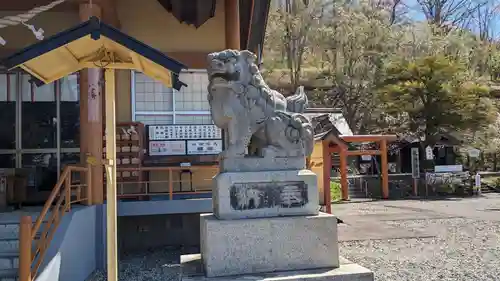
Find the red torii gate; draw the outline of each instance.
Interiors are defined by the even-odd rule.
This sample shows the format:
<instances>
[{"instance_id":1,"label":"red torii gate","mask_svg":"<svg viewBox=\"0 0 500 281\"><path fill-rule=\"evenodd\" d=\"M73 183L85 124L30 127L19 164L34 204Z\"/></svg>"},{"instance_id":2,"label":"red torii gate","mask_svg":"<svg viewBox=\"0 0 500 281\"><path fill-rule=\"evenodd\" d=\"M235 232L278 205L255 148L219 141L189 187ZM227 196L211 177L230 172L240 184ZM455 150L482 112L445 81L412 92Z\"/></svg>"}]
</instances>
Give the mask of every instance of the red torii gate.
<instances>
[{"instance_id":1,"label":"red torii gate","mask_svg":"<svg viewBox=\"0 0 500 281\"><path fill-rule=\"evenodd\" d=\"M347 156L374 155L381 155L382 186L382 197L386 200L389 196L388 165L387 146L388 142L396 140L398 136L392 135L335 135L333 131L330 131L322 137L323 153L323 169L324 200L327 212L331 214L331 195L329 191L330 189L330 181L332 162L331 153L338 153L340 157L341 192L343 201L349 199L348 193L347 166ZM355 143L357 142L375 142L379 144L380 149L376 150L348 150L348 143Z\"/></svg>"}]
</instances>

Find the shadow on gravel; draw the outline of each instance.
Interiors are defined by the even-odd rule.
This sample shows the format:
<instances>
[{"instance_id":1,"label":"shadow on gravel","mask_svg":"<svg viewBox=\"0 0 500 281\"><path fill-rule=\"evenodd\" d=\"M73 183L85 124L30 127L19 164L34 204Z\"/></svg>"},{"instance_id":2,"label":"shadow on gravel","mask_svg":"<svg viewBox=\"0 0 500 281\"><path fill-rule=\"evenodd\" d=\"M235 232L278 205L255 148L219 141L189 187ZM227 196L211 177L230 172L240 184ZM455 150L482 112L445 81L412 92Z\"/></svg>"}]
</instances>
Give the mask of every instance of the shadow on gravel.
<instances>
[{"instance_id":1,"label":"shadow on gravel","mask_svg":"<svg viewBox=\"0 0 500 281\"><path fill-rule=\"evenodd\" d=\"M421 197L415 197L393 198L384 199L378 198L371 198L355 199L339 201L335 203L332 203L332 205L339 204L365 203L376 202L380 202L403 201L445 201L456 202L470 199L487 198L484 196L459 196L453 195L455 196L443 196Z\"/></svg>"},{"instance_id":2,"label":"shadow on gravel","mask_svg":"<svg viewBox=\"0 0 500 281\"><path fill-rule=\"evenodd\" d=\"M472 198L476 198L474 197L455 197L457 196L451 197L447 197L438 196L434 197L412 197L402 198L392 199L382 200L385 201L400 201L404 200L419 201L461 201L465 199Z\"/></svg>"}]
</instances>

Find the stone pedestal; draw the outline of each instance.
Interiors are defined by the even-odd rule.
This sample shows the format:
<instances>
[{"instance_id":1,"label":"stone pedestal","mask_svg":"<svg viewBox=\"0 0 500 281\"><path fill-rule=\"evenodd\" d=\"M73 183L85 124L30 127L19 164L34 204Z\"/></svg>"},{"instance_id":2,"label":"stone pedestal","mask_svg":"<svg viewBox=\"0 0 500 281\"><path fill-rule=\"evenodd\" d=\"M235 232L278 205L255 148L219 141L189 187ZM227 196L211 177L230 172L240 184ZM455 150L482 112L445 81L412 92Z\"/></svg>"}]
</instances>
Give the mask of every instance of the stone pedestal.
<instances>
[{"instance_id":1,"label":"stone pedestal","mask_svg":"<svg viewBox=\"0 0 500 281\"><path fill-rule=\"evenodd\" d=\"M201 215L201 253L205 273L207 277L213 277L271 272L326 268L339 268L339 257L337 235L337 218L332 215L321 213L319 215L313 216L283 217L236 220L218 220L214 215Z\"/></svg>"},{"instance_id":2,"label":"stone pedestal","mask_svg":"<svg viewBox=\"0 0 500 281\"><path fill-rule=\"evenodd\" d=\"M182 281L264 281L351 281L374 281L374 274L369 270L344 258L340 257L340 266L336 268L313 269L309 270L274 272L233 276L217 277L205 277L203 269L203 265L200 254L190 254L181 256L181 263L180 272Z\"/></svg>"},{"instance_id":3,"label":"stone pedestal","mask_svg":"<svg viewBox=\"0 0 500 281\"><path fill-rule=\"evenodd\" d=\"M219 173L213 180L213 212L216 217L223 220L234 219L254 218L303 215L317 215L319 211L319 194L317 184L317 176L309 170L290 170L243 172L229 172Z\"/></svg>"}]
</instances>

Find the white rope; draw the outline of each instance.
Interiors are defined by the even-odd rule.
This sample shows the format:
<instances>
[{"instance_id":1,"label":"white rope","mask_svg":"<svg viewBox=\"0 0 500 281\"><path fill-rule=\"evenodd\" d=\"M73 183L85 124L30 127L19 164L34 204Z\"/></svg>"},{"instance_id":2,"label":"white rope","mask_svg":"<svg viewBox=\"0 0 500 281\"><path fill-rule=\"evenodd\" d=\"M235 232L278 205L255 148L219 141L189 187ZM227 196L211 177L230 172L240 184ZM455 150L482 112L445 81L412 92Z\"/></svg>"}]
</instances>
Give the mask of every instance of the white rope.
<instances>
[{"instance_id":1,"label":"white rope","mask_svg":"<svg viewBox=\"0 0 500 281\"><path fill-rule=\"evenodd\" d=\"M37 15L41 13L49 10L62 3L67 0L56 0L47 5L34 8L22 14L14 16L7 16L0 19L0 28L4 28L10 26L15 26L21 24L25 25L29 29L30 29L38 40L44 40L44 35L43 37L44 30L40 28L38 30L32 25L26 24L26 22L30 20ZM5 46L6 41L0 36L0 44Z\"/></svg>"}]
</instances>

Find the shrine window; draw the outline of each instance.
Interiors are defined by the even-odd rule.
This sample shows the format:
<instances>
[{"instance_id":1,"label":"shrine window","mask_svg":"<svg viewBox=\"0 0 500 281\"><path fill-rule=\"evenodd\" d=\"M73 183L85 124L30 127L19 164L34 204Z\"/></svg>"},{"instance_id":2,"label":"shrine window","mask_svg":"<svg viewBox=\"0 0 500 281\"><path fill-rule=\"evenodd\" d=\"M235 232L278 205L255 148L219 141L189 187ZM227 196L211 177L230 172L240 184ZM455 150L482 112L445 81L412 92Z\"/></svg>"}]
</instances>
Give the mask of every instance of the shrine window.
<instances>
[{"instance_id":1,"label":"shrine window","mask_svg":"<svg viewBox=\"0 0 500 281\"><path fill-rule=\"evenodd\" d=\"M183 87L180 91L167 87L160 82L153 79L139 72L132 72L132 117L134 121L142 122L147 125L160 124L164 125L173 124L212 124L207 95L208 78L205 70L188 70L181 73L179 79L189 86Z\"/></svg>"}]
</instances>

